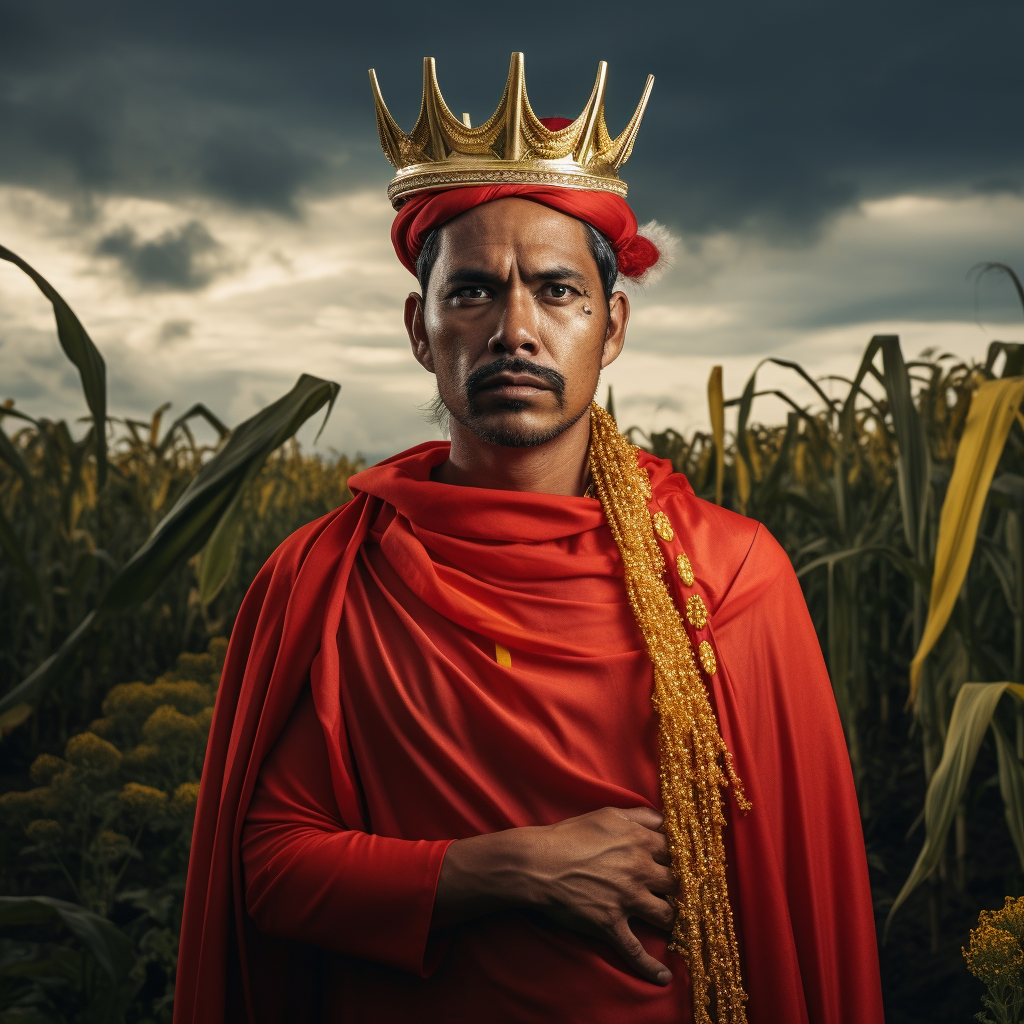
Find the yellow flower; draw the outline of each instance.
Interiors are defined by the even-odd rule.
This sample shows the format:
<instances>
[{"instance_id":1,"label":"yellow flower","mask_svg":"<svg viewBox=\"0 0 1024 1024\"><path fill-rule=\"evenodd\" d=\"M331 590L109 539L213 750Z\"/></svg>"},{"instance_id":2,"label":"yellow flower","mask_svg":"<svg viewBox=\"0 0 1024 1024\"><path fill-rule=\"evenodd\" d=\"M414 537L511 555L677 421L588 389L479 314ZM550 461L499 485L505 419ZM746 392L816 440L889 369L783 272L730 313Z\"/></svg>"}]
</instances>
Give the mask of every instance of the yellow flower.
<instances>
[{"instance_id":1,"label":"yellow flower","mask_svg":"<svg viewBox=\"0 0 1024 1024\"><path fill-rule=\"evenodd\" d=\"M119 796L119 801L123 808L139 818L146 818L163 810L167 803L167 794L161 790L134 782L126 783Z\"/></svg>"},{"instance_id":2,"label":"yellow flower","mask_svg":"<svg viewBox=\"0 0 1024 1024\"><path fill-rule=\"evenodd\" d=\"M70 738L65 749L65 759L75 767L103 774L111 774L120 768L122 756L115 746L92 733L86 732Z\"/></svg>"},{"instance_id":3,"label":"yellow flower","mask_svg":"<svg viewBox=\"0 0 1024 1024\"><path fill-rule=\"evenodd\" d=\"M213 719L214 708L211 706L203 709L192 717L204 736L208 736L209 730Z\"/></svg>"},{"instance_id":4,"label":"yellow flower","mask_svg":"<svg viewBox=\"0 0 1024 1024\"><path fill-rule=\"evenodd\" d=\"M50 754L41 754L35 759L30 769L30 775L33 781L39 786L47 786L57 774L67 768L67 763L60 758Z\"/></svg>"},{"instance_id":5,"label":"yellow flower","mask_svg":"<svg viewBox=\"0 0 1024 1024\"><path fill-rule=\"evenodd\" d=\"M93 852L100 861L110 862L119 860L132 853L132 845L130 839L125 835L109 830L103 830L95 839L93 845Z\"/></svg>"},{"instance_id":6,"label":"yellow flower","mask_svg":"<svg viewBox=\"0 0 1024 1024\"><path fill-rule=\"evenodd\" d=\"M149 717L143 727L143 736L146 741L161 746L175 746L194 743L201 739L202 733L199 724L190 717L183 714L170 705L163 705L155 710Z\"/></svg>"},{"instance_id":7,"label":"yellow flower","mask_svg":"<svg viewBox=\"0 0 1024 1024\"><path fill-rule=\"evenodd\" d=\"M115 724L113 720L109 718L99 718L94 720L89 726L89 731L103 738L107 738L114 732Z\"/></svg>"},{"instance_id":8,"label":"yellow flower","mask_svg":"<svg viewBox=\"0 0 1024 1024\"><path fill-rule=\"evenodd\" d=\"M152 687L152 691L159 699L159 704L169 704L184 714L192 714L212 704L213 700L209 687L190 680L171 682L158 680Z\"/></svg>"},{"instance_id":9,"label":"yellow flower","mask_svg":"<svg viewBox=\"0 0 1024 1024\"><path fill-rule=\"evenodd\" d=\"M19 819L24 821L26 817L35 817L43 809L45 789L37 788L26 792L22 791L11 791L0 795L0 814L6 819Z\"/></svg>"},{"instance_id":10,"label":"yellow flower","mask_svg":"<svg viewBox=\"0 0 1024 1024\"><path fill-rule=\"evenodd\" d=\"M217 671L217 665L214 657L207 653L200 653L182 652L177 659L175 669L168 676L181 680L207 680L216 675Z\"/></svg>"},{"instance_id":11,"label":"yellow flower","mask_svg":"<svg viewBox=\"0 0 1024 1024\"><path fill-rule=\"evenodd\" d=\"M171 809L174 813L184 816L194 817L200 787L198 783L182 783L175 791L171 803Z\"/></svg>"},{"instance_id":12,"label":"yellow flower","mask_svg":"<svg viewBox=\"0 0 1024 1024\"><path fill-rule=\"evenodd\" d=\"M991 989L1021 984L1024 979L1024 952L1018 939L1024 935L1024 898L1015 899L1007 897L1003 908L998 911L982 911L979 917L979 926L971 931L970 948L962 951L970 971Z\"/></svg>"},{"instance_id":13,"label":"yellow flower","mask_svg":"<svg viewBox=\"0 0 1024 1024\"><path fill-rule=\"evenodd\" d=\"M117 684L109 692L102 705L104 715L110 718L131 721L139 725L149 716L162 701L153 691L153 687L141 682Z\"/></svg>"},{"instance_id":14,"label":"yellow flower","mask_svg":"<svg viewBox=\"0 0 1024 1024\"><path fill-rule=\"evenodd\" d=\"M61 826L55 819L35 819L27 825L25 831L29 839L40 844L52 844L58 842L64 833Z\"/></svg>"},{"instance_id":15,"label":"yellow flower","mask_svg":"<svg viewBox=\"0 0 1024 1024\"><path fill-rule=\"evenodd\" d=\"M126 772L135 772L142 771L151 766L153 761L158 758L160 753L159 748L151 744L140 744L126 754L123 762Z\"/></svg>"}]
</instances>

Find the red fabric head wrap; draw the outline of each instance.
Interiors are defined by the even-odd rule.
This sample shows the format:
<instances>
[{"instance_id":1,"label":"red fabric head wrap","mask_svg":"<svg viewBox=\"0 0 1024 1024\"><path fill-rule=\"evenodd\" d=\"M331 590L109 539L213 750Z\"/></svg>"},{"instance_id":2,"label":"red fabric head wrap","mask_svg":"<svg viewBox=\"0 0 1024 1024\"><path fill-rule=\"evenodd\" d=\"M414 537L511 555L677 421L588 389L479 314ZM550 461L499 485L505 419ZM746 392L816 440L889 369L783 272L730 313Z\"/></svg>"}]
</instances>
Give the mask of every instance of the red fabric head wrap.
<instances>
[{"instance_id":1,"label":"red fabric head wrap","mask_svg":"<svg viewBox=\"0 0 1024 1024\"><path fill-rule=\"evenodd\" d=\"M619 273L627 277L639 277L659 260L660 254L654 243L637 233L637 220L627 202L619 196L609 193L539 185L492 185L457 187L444 191L434 191L412 195L400 208L392 227L392 241L399 259L410 272L415 273L416 260L428 235L438 226L477 206L503 198L516 197L536 202L590 224L608 238L617 257Z\"/></svg>"}]
</instances>

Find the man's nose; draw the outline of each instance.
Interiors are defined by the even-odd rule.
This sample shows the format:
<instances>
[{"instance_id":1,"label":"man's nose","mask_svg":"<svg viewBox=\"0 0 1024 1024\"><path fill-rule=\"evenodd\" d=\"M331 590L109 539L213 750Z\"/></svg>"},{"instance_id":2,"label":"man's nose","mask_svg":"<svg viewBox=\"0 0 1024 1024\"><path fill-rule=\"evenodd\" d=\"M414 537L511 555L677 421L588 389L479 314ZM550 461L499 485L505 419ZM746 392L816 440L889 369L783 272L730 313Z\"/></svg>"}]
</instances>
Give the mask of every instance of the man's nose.
<instances>
[{"instance_id":1,"label":"man's nose","mask_svg":"<svg viewBox=\"0 0 1024 1024\"><path fill-rule=\"evenodd\" d=\"M517 282L507 293L502 313L494 332L488 342L488 351L493 354L505 354L511 356L536 355L540 348L536 310L532 295L521 283Z\"/></svg>"}]
</instances>

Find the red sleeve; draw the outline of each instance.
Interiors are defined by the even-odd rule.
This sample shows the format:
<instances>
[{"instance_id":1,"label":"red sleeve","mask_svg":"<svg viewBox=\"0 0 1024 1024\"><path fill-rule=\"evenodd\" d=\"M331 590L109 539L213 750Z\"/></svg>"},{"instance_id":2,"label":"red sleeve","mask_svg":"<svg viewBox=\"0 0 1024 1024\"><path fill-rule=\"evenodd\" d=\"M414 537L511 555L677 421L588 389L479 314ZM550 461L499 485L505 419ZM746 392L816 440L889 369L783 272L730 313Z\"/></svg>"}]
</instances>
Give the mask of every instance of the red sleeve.
<instances>
[{"instance_id":1,"label":"red sleeve","mask_svg":"<svg viewBox=\"0 0 1024 1024\"><path fill-rule=\"evenodd\" d=\"M243 828L241 852L246 910L261 932L394 966L425 977L432 970L437 956L428 955L428 939L436 886L448 841L411 841L347 829L340 816L332 785L327 746L310 691L306 688L284 730L261 767Z\"/></svg>"}]
</instances>

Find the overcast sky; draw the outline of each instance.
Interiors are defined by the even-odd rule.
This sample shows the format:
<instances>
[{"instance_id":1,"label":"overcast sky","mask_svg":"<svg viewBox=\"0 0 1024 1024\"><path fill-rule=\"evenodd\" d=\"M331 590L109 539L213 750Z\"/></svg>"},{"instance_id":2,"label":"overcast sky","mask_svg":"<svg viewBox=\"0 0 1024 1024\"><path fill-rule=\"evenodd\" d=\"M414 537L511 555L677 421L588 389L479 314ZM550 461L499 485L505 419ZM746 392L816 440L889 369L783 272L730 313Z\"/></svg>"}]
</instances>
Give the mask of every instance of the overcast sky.
<instances>
[{"instance_id":1,"label":"overcast sky","mask_svg":"<svg viewBox=\"0 0 1024 1024\"><path fill-rule=\"evenodd\" d=\"M1020 307L1006 280L986 279L977 291L967 272L980 260L1004 261L1024 272L1024 89L1019 69L1024 5L1016 2L816 2L545 5L236 3L182 0L172 5L0 0L0 241L36 266L70 301L106 357L112 413L143 416L168 399L178 412L199 399L232 424L285 391L302 371L337 380L344 390L320 446L377 458L433 435L418 409L432 394L431 378L412 361L401 325L401 303L415 281L396 262L388 240L390 167L380 153L366 71L374 66L393 114L408 130L419 107L423 55L433 55L448 106L482 123L498 104L513 49L525 51L531 103L541 116L576 116L587 99L598 60L609 61L608 120L614 133L637 103L647 72L657 77L644 125L624 175L639 219L657 218L684 240L677 266L658 286L636 297L626 353L608 372L624 424L704 426L704 387L711 365L724 364L727 392L738 393L757 360L768 353L798 359L816 373L850 373L871 333L899 333L910 355L930 346L976 358L992 338L1024 339ZM0 352L3 392L31 414L77 416L85 411L75 374L58 349L48 305L14 267L0 263ZM791 387L782 370L764 378Z\"/></svg>"}]
</instances>

